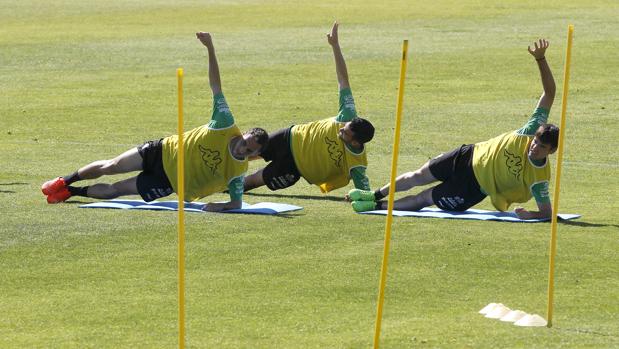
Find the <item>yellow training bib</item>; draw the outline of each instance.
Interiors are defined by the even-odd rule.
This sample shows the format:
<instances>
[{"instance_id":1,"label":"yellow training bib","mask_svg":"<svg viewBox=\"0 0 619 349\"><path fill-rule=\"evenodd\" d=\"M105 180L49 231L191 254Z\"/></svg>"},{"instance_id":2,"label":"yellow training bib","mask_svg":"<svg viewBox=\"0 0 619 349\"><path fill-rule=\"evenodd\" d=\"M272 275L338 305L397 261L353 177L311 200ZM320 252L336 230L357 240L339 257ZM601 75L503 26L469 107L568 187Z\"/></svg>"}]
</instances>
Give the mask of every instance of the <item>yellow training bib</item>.
<instances>
[{"instance_id":1,"label":"yellow training bib","mask_svg":"<svg viewBox=\"0 0 619 349\"><path fill-rule=\"evenodd\" d=\"M527 154L530 143L534 136L508 132L487 141L475 144L472 163L473 169L477 180L482 190L489 195L495 208L501 211L506 211L513 202L521 203L530 200L532 196L531 187L536 183L550 180L550 167L548 158L543 166L537 166L532 163Z\"/></svg>"},{"instance_id":2,"label":"yellow training bib","mask_svg":"<svg viewBox=\"0 0 619 349\"><path fill-rule=\"evenodd\" d=\"M231 138L242 135L236 124L223 129L211 129L205 125L183 133L185 155L185 198L189 201L193 201L211 194L225 190L230 180L244 174L248 167L247 159L239 160L233 157L228 146ZM177 160L178 136L174 135L163 139L163 163L165 172L175 192L177 192Z\"/></svg>"},{"instance_id":3,"label":"yellow training bib","mask_svg":"<svg viewBox=\"0 0 619 349\"><path fill-rule=\"evenodd\" d=\"M356 154L349 150L339 137L338 132L345 123L337 122L334 117L314 122L293 126L291 132L291 147L295 163L301 175L311 184L318 185L323 193L348 185L350 178L350 169L360 166L367 167L365 148L360 154Z\"/></svg>"}]
</instances>

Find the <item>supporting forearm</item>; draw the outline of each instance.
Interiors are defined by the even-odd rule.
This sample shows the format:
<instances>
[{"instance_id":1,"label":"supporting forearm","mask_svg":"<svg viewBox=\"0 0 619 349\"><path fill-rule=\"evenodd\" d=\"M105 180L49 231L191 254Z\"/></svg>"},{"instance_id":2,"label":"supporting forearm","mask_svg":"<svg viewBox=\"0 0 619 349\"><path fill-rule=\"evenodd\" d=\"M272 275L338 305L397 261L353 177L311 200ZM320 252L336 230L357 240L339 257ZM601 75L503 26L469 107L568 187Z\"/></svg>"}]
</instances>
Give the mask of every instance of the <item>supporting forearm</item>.
<instances>
[{"instance_id":1,"label":"supporting forearm","mask_svg":"<svg viewBox=\"0 0 619 349\"><path fill-rule=\"evenodd\" d=\"M204 211L213 212L220 212L226 210L234 209L238 209L242 207L242 202L240 201L229 201L231 202L213 203L208 203L203 209Z\"/></svg>"},{"instance_id":2,"label":"supporting forearm","mask_svg":"<svg viewBox=\"0 0 619 349\"><path fill-rule=\"evenodd\" d=\"M549 209L545 208L540 209L540 211L530 211L525 209L521 207L517 207L514 211L517 215L519 218L527 220L528 219L547 219L552 217L552 210L550 207Z\"/></svg>"}]
</instances>

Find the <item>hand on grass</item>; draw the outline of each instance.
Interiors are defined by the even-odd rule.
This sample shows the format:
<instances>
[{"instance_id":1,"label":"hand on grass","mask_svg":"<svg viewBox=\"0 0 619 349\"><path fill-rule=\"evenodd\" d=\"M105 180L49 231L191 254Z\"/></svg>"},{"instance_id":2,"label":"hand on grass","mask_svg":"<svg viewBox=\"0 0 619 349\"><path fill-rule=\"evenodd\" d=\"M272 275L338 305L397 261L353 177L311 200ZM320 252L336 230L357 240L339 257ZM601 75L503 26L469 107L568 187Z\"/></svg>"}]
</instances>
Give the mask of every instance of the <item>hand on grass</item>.
<instances>
[{"instance_id":1,"label":"hand on grass","mask_svg":"<svg viewBox=\"0 0 619 349\"><path fill-rule=\"evenodd\" d=\"M542 60L545 56L545 52L546 50L549 46L549 42L545 39L539 39L538 42L534 42L534 47L532 50L531 46L528 46L528 50L530 54L534 56L536 60Z\"/></svg>"}]
</instances>

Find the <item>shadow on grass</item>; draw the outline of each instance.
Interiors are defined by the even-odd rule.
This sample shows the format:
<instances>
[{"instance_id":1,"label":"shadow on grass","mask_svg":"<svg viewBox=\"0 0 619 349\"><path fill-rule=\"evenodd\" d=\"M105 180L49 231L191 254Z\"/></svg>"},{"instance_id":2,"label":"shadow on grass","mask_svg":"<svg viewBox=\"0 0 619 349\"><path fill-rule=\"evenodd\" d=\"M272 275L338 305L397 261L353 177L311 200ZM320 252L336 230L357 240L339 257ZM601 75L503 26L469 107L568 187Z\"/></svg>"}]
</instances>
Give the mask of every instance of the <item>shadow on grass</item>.
<instances>
[{"instance_id":1,"label":"shadow on grass","mask_svg":"<svg viewBox=\"0 0 619 349\"><path fill-rule=\"evenodd\" d=\"M64 202L64 203L71 204L86 204L93 203L93 201L89 201L73 200L69 200Z\"/></svg>"},{"instance_id":2,"label":"shadow on grass","mask_svg":"<svg viewBox=\"0 0 619 349\"><path fill-rule=\"evenodd\" d=\"M615 224L607 224L591 223L579 221L574 221L568 220L566 221L559 221L558 223L566 225L581 227L593 228L598 227L615 227L619 228L619 225Z\"/></svg>"},{"instance_id":3,"label":"shadow on grass","mask_svg":"<svg viewBox=\"0 0 619 349\"><path fill-rule=\"evenodd\" d=\"M278 214L271 214L267 215L261 214L250 214L248 215L255 216L266 216L278 218L292 219L297 217L305 215L304 213L280 213Z\"/></svg>"},{"instance_id":4,"label":"shadow on grass","mask_svg":"<svg viewBox=\"0 0 619 349\"><path fill-rule=\"evenodd\" d=\"M345 201L343 197L326 195L319 195L315 196L311 195L293 195L285 194L263 193L245 192L244 195L259 197L264 197L287 198L299 199L310 200L323 200L343 202Z\"/></svg>"},{"instance_id":5,"label":"shadow on grass","mask_svg":"<svg viewBox=\"0 0 619 349\"><path fill-rule=\"evenodd\" d=\"M0 183L0 186L18 186L16 185L23 186L27 185L30 183L17 182L13 182L11 183ZM16 193L15 191L11 190L0 190L0 193Z\"/></svg>"},{"instance_id":6,"label":"shadow on grass","mask_svg":"<svg viewBox=\"0 0 619 349\"><path fill-rule=\"evenodd\" d=\"M557 327L556 329L560 331L572 332L588 334L602 336L610 337L619 338L619 336L615 334L589 330L588 329L568 328L563 328Z\"/></svg>"}]
</instances>

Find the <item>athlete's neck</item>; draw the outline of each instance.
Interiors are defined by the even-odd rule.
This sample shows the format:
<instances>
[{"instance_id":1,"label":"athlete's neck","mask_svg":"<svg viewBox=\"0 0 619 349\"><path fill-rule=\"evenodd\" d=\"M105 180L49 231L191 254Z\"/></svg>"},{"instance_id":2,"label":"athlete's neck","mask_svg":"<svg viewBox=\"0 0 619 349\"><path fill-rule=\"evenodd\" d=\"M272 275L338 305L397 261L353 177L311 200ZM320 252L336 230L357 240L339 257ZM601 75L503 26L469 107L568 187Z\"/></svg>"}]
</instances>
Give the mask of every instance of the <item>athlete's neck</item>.
<instances>
[{"instance_id":1,"label":"athlete's neck","mask_svg":"<svg viewBox=\"0 0 619 349\"><path fill-rule=\"evenodd\" d=\"M238 143L242 140L242 136L235 136L237 137L232 138L229 143L229 148L230 152L234 158L240 160L244 160L245 156L241 154L240 154L236 151Z\"/></svg>"},{"instance_id":2,"label":"athlete's neck","mask_svg":"<svg viewBox=\"0 0 619 349\"><path fill-rule=\"evenodd\" d=\"M530 161L536 166L542 166L546 163L547 159L545 156L543 159L536 159L532 158L534 157L528 156Z\"/></svg>"}]
</instances>

